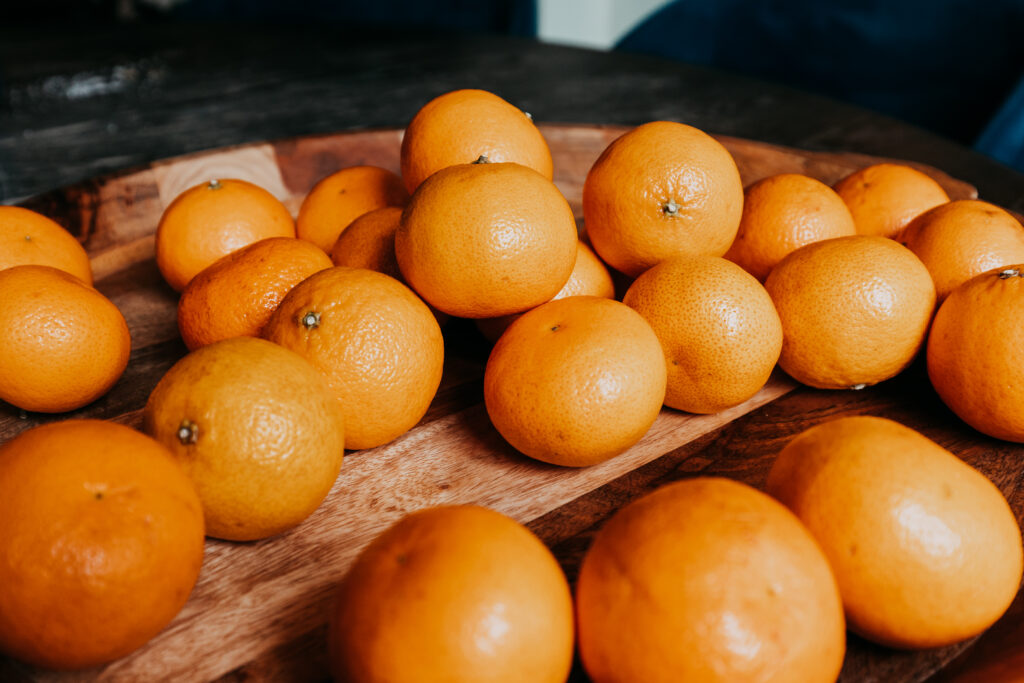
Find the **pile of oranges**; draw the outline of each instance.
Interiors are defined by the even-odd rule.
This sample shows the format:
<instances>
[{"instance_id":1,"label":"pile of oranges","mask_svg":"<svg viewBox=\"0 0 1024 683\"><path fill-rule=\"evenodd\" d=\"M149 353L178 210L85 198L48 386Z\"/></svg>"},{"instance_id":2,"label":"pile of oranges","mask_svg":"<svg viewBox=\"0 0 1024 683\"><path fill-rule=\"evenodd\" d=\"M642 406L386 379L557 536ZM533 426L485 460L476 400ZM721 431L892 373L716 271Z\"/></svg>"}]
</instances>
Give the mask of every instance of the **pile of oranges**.
<instances>
[{"instance_id":1,"label":"pile of oranges","mask_svg":"<svg viewBox=\"0 0 1024 683\"><path fill-rule=\"evenodd\" d=\"M0 651L43 667L78 668L102 665L138 648L175 617L199 576L204 534L237 542L265 538L295 527L318 507L341 472L344 449L368 449L396 440L423 419L441 383L445 349L442 328L451 317L471 318L493 345L484 374L484 403L494 428L522 454L557 466L586 467L616 457L640 441L663 408L711 414L742 404L760 391L776 367L811 387L858 390L896 376L923 350L933 388L957 415L984 434L1024 443L1024 331L1024 226L1002 208L977 200L952 201L932 178L907 166L878 163L828 186L802 174L773 175L744 189L734 159L712 136L679 122L642 124L611 143L589 170L583 189L583 229L554 182L550 150L530 116L490 92L460 89L428 102L409 123L401 146L401 176L371 165L345 168L317 183L294 218L270 192L240 179L214 179L186 191L166 208L156 232L156 264L168 285L180 293L176 322L189 352L158 382L143 411L143 434L114 423L71 419L28 430L0 447ZM898 649L933 647L975 636L1001 616L1017 592L1024 564L1020 530L1005 498L988 479L921 434L883 418L849 417L817 425L791 441L778 455L763 492L731 480L701 477L671 484L622 508L598 533L581 566L575 596L550 551L521 524L472 504L420 510L402 519L365 548L338 588L328 636L333 674L346 681L565 681L576 650L593 681L835 680L843 663L846 629ZM123 315L93 287L88 256L59 225L26 209L0 206L0 399L25 410L60 413L80 408L107 392L127 367L131 342ZM99 639L90 624L127 596L146 598Z\"/></svg>"}]
</instances>

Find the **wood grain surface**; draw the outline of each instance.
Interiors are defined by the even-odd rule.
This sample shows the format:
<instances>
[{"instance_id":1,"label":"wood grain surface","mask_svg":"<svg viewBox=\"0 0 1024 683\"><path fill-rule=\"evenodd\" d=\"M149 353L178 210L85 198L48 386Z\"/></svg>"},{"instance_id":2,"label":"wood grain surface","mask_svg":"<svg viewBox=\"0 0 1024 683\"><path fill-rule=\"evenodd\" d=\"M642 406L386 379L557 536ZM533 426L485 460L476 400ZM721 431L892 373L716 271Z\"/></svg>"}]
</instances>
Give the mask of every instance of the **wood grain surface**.
<instances>
[{"instance_id":1,"label":"wood grain surface","mask_svg":"<svg viewBox=\"0 0 1024 683\"><path fill-rule=\"evenodd\" d=\"M354 556L376 534L406 512L439 503L472 502L487 505L526 523L554 550L571 582L594 531L623 504L669 481L698 474L726 475L761 488L774 455L789 438L817 422L843 414L883 414L920 430L989 475L1008 497L1019 521L1024 513L1024 448L985 438L962 424L936 399L919 362L896 379L860 392L800 389L780 372L749 402L717 415L697 416L665 409L642 441L618 458L587 469L564 469L529 460L506 444L490 424L482 404L482 377L489 346L468 321L453 320L445 329L447 364L439 393L420 425L388 446L348 454L336 484L323 505L304 524L281 536L249 544L208 540L202 575L186 607L160 635L136 653L100 669L67 674L33 670L13 660L0 659L0 680L66 681L135 680L317 681L326 679L324 621L332 590ZM153 259L153 235L162 209L185 188L212 178L239 177L261 184L294 210L316 180L346 165L369 163L397 170L401 130L383 129L246 145L162 161L40 195L23 203L56 219L82 240L91 256L98 288L123 310L132 333L133 351L127 372L108 395L72 415L111 419L138 427L145 399L165 371L186 352L174 323L177 295L161 280ZM843 681L915 681L937 676L950 680L1010 680L1020 670L1024 611L1020 596L1006 617L979 639L937 650L897 653L850 636ZM878 158L855 154L811 153L734 138L721 138L737 161L745 184L778 172L803 172L829 183ZM603 148L626 129L613 126L541 126L552 147L557 182L578 215L585 173ZM28 414L0 403L0 442L33 425L66 417ZM975 197L974 188L935 169L920 167L939 181L953 198ZM587 680L577 665L572 680Z\"/></svg>"},{"instance_id":2,"label":"wood grain surface","mask_svg":"<svg viewBox=\"0 0 1024 683\"><path fill-rule=\"evenodd\" d=\"M83 181L97 175L188 153L250 142L329 133L341 130L404 126L420 106L447 90L470 87L491 90L544 122L635 125L654 120L678 120L708 131L805 149L860 152L925 162L978 187L981 198L1024 212L1024 176L965 146L897 120L769 81L700 66L619 51L590 50L507 36L401 30L399 26L379 31L355 30L340 24L253 25L192 23L108 26L52 25L38 31L0 23L0 201L10 201Z\"/></svg>"}]
</instances>

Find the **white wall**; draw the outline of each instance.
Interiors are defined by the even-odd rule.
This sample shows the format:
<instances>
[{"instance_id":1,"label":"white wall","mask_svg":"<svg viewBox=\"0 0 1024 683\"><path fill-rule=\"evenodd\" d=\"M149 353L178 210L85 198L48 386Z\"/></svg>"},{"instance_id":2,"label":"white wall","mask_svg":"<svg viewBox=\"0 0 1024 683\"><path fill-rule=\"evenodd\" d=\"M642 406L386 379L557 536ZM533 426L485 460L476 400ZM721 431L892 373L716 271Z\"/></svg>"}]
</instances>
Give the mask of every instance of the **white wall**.
<instances>
[{"instance_id":1,"label":"white wall","mask_svg":"<svg viewBox=\"0 0 1024 683\"><path fill-rule=\"evenodd\" d=\"M668 0L538 0L538 36L542 41L602 49L608 49L640 21L658 8L666 4Z\"/></svg>"}]
</instances>

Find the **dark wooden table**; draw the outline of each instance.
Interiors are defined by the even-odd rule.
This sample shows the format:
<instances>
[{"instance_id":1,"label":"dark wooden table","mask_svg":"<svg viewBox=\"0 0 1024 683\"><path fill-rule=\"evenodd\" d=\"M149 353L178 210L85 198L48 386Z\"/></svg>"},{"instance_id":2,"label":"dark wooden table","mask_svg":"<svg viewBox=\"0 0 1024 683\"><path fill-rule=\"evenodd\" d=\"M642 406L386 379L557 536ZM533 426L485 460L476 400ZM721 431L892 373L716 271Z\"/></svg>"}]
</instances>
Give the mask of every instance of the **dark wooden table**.
<instances>
[{"instance_id":1,"label":"dark wooden table","mask_svg":"<svg viewBox=\"0 0 1024 683\"><path fill-rule=\"evenodd\" d=\"M718 72L642 57L574 49L494 36L346 33L343 27L160 26L36 31L0 28L0 201L11 202L99 175L199 150L346 130L403 126L420 105L444 90L476 86L497 92L544 122L635 124L657 119L677 119L711 132L814 150L855 152L924 162L976 186L981 198L1024 212L1024 177L961 146L893 120L816 96ZM1020 522L1024 508L1024 448L986 438L967 428L940 403L918 363L896 379L857 393L798 389L532 521L529 525L555 552L571 579L596 528L625 502L676 479L707 473L762 483L775 454L796 433L829 417L862 413L890 416L927 434L992 477L1009 498ZM1007 681L1024 671L1024 598L1019 597L1005 618L977 640L933 651L899 653L850 637L851 656L841 678L852 681L993 679L1001 671ZM273 678L263 663L255 662L227 675L228 681ZM577 666L573 680L586 680Z\"/></svg>"}]
</instances>

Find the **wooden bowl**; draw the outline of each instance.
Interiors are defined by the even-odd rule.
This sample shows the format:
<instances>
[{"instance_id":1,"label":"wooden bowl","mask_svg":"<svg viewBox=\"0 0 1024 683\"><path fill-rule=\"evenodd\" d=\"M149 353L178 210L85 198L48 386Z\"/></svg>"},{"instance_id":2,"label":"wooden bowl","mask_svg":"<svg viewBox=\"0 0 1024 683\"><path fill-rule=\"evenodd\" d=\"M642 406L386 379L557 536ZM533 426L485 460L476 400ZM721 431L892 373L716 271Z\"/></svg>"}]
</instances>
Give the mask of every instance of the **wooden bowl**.
<instances>
[{"instance_id":1,"label":"wooden bowl","mask_svg":"<svg viewBox=\"0 0 1024 683\"><path fill-rule=\"evenodd\" d=\"M348 454L334 488L320 508L298 528L255 544L208 540L200 581L180 615L158 636L137 652L98 670L62 674L36 670L0 657L0 680L325 680L324 626L333 588L359 550L386 526L412 510L443 503L479 503L528 524L553 547L571 581L594 528L618 506L664 480L713 470L762 488L771 457L793 433L822 419L886 401L887 393L798 391L784 410L785 422L762 410L741 423L758 430L743 436L747 448L768 448L730 462L713 463L701 455L728 424L792 392L797 385L779 372L755 398L717 415L695 416L665 408L647 435L626 454L585 470L557 468L524 457L505 443L490 424L482 403L482 375L490 346L468 322L455 320L447 326L445 376L431 408L419 425L390 445ZM92 260L97 288L112 299L126 316L134 340L131 361L123 378L105 398L67 416L109 419L140 427L143 403L164 372L187 352L176 329L177 294L162 281L154 261L154 232L163 209L184 189L212 178L236 177L255 182L278 196L294 213L314 182L342 167L370 163L398 172L401 129L344 133L232 147L167 160L49 192L22 203L59 221L84 242ZM744 184L781 172L801 172L830 183L878 159L861 155L806 152L736 138L718 137L736 159ZM589 167L609 142L628 129L613 126L541 125L553 152L556 181L579 217L582 184ZM970 643L928 653L896 653L851 637L844 679L919 680L970 648ZM31 426L64 417L29 415L0 402L0 442ZM1019 491L1019 469L991 463L982 468L1009 496ZM975 197L976 189L933 168L913 164L939 181L953 199ZM957 438L965 445L985 444L984 438L960 424ZM932 395L927 383L909 390ZM1020 516L1020 495L1010 498ZM1022 618L1008 616L1011 631ZM586 680L578 665L573 680Z\"/></svg>"}]
</instances>

